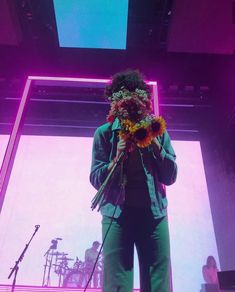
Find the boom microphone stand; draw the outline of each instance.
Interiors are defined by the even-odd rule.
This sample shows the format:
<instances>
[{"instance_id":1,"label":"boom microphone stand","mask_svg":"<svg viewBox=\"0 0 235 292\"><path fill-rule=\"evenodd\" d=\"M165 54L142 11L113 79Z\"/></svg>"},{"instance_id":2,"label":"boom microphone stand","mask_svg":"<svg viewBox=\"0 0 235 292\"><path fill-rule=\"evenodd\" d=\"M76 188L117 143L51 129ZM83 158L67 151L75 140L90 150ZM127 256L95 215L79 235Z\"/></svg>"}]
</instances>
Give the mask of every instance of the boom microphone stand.
<instances>
[{"instance_id":1,"label":"boom microphone stand","mask_svg":"<svg viewBox=\"0 0 235 292\"><path fill-rule=\"evenodd\" d=\"M33 238L37 232L40 226L41 225L35 225L35 230L29 241L25 246L25 247L17 261L16 260L15 265L12 269L11 267L11 271L8 277L9 280L13 274L14 273L13 283L12 284L12 288L11 292L14 292L14 290L16 282L17 274L19 270L19 263L22 261L26 251L27 251L28 248Z\"/></svg>"}]
</instances>

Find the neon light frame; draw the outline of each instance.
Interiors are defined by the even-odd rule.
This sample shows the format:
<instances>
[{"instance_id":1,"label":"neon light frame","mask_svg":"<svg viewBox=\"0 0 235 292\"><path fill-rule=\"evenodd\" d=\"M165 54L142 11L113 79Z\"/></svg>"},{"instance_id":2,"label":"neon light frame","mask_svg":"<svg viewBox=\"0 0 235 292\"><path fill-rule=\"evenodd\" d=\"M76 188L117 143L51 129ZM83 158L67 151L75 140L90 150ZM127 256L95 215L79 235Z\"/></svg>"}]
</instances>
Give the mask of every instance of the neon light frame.
<instances>
[{"instance_id":1,"label":"neon light frame","mask_svg":"<svg viewBox=\"0 0 235 292\"><path fill-rule=\"evenodd\" d=\"M28 76L24 88L22 96L13 127L8 143L4 156L0 171L0 214L2 208L10 176L20 137L20 130L23 124L23 118L25 111L27 102L29 98L29 93L33 82L42 81L50 83L51 82L55 83L57 82L74 83L79 82L102 83L106 84L110 82L110 79L88 78L63 77L40 76ZM159 107L158 96L157 81L146 81L147 84L152 86L153 104L153 111L155 115L159 115Z\"/></svg>"}]
</instances>

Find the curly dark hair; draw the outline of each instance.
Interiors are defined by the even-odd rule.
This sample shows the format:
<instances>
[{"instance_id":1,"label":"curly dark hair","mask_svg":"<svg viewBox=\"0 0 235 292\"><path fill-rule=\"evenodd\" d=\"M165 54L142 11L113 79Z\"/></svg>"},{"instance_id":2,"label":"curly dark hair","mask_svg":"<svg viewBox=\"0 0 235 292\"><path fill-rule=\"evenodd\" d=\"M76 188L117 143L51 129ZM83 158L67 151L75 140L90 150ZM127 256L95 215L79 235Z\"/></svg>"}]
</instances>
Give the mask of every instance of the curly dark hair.
<instances>
[{"instance_id":1,"label":"curly dark hair","mask_svg":"<svg viewBox=\"0 0 235 292\"><path fill-rule=\"evenodd\" d=\"M143 75L137 70L132 70L128 69L128 70L117 73L114 76L113 74L111 84L107 85L105 89L105 96L106 98L110 97L114 93L124 88L131 92L135 91L135 89L139 89L144 90L148 93L150 99L151 95L151 89L149 85L144 82Z\"/></svg>"}]
</instances>

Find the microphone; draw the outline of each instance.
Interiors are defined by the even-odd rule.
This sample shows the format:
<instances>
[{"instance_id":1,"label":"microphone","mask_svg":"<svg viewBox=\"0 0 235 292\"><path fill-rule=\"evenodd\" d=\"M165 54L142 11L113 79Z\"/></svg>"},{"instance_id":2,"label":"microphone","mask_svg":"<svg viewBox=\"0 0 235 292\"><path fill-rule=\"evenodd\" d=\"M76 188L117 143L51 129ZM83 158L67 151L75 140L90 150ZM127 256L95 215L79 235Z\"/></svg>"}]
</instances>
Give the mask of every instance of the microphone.
<instances>
[{"instance_id":1,"label":"microphone","mask_svg":"<svg viewBox=\"0 0 235 292\"><path fill-rule=\"evenodd\" d=\"M40 225L35 225L35 228L38 229L39 229Z\"/></svg>"},{"instance_id":2,"label":"microphone","mask_svg":"<svg viewBox=\"0 0 235 292\"><path fill-rule=\"evenodd\" d=\"M56 240L62 240L62 238L56 238Z\"/></svg>"}]
</instances>

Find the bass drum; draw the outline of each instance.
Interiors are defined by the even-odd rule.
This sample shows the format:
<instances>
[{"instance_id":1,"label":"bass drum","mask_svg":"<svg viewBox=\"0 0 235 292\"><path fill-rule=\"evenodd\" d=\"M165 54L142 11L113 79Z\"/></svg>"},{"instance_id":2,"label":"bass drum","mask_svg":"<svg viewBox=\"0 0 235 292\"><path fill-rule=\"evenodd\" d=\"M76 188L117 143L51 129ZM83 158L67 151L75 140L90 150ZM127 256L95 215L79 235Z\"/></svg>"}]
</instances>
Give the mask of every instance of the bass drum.
<instances>
[{"instance_id":1,"label":"bass drum","mask_svg":"<svg viewBox=\"0 0 235 292\"><path fill-rule=\"evenodd\" d=\"M72 288L84 288L86 283L85 282L85 278L83 273L79 271L74 270L70 272L65 276L63 283L63 287Z\"/></svg>"}]
</instances>

